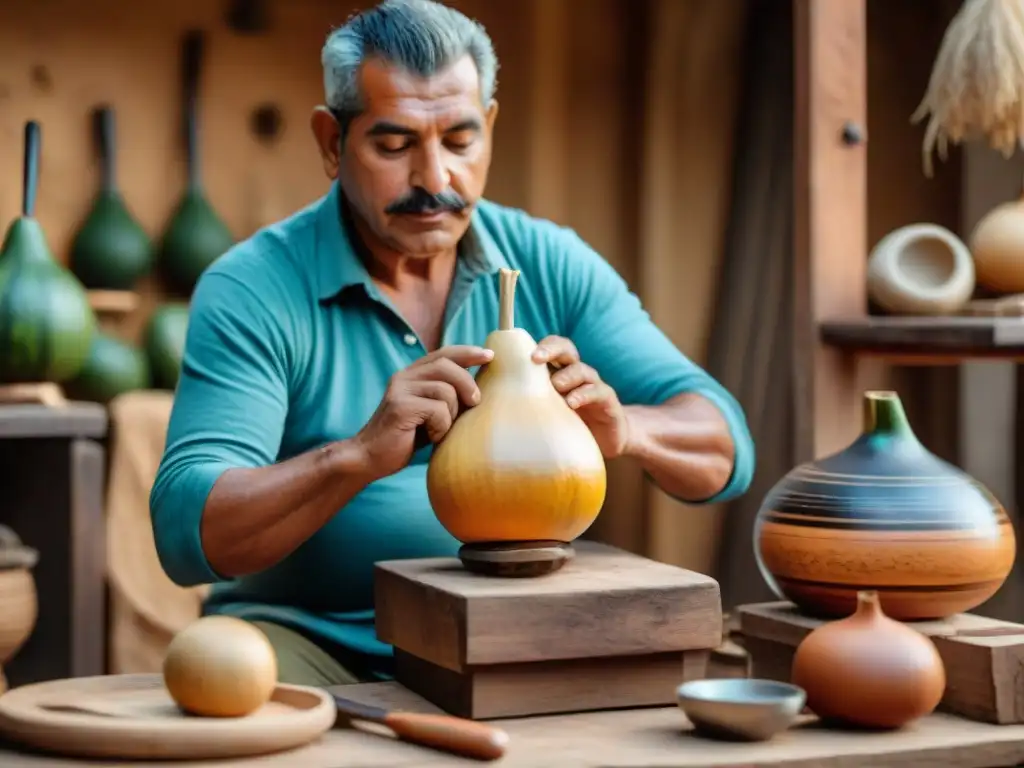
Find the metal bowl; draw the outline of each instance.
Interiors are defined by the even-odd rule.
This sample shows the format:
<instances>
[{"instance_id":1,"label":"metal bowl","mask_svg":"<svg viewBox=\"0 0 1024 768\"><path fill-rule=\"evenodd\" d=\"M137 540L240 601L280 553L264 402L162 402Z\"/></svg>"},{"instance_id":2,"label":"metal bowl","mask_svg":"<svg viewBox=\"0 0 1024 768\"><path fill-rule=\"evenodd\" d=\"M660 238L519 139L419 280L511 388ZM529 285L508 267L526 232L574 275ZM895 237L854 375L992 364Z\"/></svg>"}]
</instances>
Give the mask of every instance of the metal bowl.
<instances>
[{"instance_id":1,"label":"metal bowl","mask_svg":"<svg viewBox=\"0 0 1024 768\"><path fill-rule=\"evenodd\" d=\"M713 738L743 741L759 741L768 740L791 725L803 709L806 698L806 692L798 686L769 680L733 678L692 681L677 687L678 704L699 734Z\"/></svg>"}]
</instances>

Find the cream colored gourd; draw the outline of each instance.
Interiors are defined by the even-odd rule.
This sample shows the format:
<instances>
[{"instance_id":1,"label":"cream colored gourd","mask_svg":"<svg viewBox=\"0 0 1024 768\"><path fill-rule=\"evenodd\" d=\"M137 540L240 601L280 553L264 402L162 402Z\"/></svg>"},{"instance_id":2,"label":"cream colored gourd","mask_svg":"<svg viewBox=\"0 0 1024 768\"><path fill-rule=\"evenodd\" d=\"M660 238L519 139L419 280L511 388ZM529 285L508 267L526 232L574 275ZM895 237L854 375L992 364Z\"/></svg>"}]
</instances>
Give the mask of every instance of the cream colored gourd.
<instances>
[{"instance_id":1,"label":"cream colored gourd","mask_svg":"<svg viewBox=\"0 0 1024 768\"><path fill-rule=\"evenodd\" d=\"M449 533L464 544L534 541L571 542L587 530L599 514L606 492L606 469L603 456L587 426L552 385L548 365L531 360L538 343L523 329L514 327L514 290L519 271L501 270L499 329L489 334L484 345L495 353L492 361L476 376L481 395L479 404L461 413L443 440L435 447L427 472L427 489L435 514Z\"/></svg>"},{"instance_id":2,"label":"cream colored gourd","mask_svg":"<svg viewBox=\"0 0 1024 768\"><path fill-rule=\"evenodd\" d=\"M971 297L975 287L975 266L967 246L951 231L935 224L919 223L898 228L881 239L872 251L869 259L867 275L868 292L872 300L888 313L914 315L946 315L956 313Z\"/></svg>"},{"instance_id":3,"label":"cream colored gourd","mask_svg":"<svg viewBox=\"0 0 1024 768\"><path fill-rule=\"evenodd\" d=\"M992 210L978 222L970 238L970 248L973 255L978 283L998 294L1024 293L1024 196L1016 200L1001 204Z\"/></svg>"},{"instance_id":4,"label":"cream colored gourd","mask_svg":"<svg viewBox=\"0 0 1024 768\"><path fill-rule=\"evenodd\" d=\"M163 666L164 681L168 692L181 709L191 714L209 717L241 717L256 711L269 700L277 684L278 668L276 654L265 634L248 622L230 616L209 616L198 619L176 635L168 646Z\"/></svg>"}]
</instances>

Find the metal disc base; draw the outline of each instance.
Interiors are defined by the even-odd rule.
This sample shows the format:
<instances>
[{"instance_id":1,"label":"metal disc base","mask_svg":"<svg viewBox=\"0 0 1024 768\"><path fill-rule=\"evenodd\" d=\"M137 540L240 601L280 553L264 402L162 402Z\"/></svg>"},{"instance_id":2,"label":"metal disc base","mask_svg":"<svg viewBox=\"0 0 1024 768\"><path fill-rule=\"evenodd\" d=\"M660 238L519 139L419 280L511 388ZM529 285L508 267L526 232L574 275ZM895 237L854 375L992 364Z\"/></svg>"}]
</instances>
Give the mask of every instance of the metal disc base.
<instances>
[{"instance_id":1,"label":"metal disc base","mask_svg":"<svg viewBox=\"0 0 1024 768\"><path fill-rule=\"evenodd\" d=\"M459 549L459 558L467 570L483 575L508 578L527 578L545 575L558 570L574 557L575 551L570 543L550 540L466 544Z\"/></svg>"}]
</instances>

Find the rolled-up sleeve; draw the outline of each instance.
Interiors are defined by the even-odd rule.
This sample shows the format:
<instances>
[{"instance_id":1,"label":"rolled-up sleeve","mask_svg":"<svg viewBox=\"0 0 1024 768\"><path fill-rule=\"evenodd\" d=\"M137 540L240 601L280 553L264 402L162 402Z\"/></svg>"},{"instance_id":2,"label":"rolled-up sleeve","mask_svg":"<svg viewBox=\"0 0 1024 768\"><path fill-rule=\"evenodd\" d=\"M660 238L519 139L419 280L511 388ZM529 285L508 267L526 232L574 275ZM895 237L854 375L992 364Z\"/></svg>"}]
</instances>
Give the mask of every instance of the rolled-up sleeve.
<instances>
[{"instance_id":1,"label":"rolled-up sleeve","mask_svg":"<svg viewBox=\"0 0 1024 768\"><path fill-rule=\"evenodd\" d=\"M181 373L171 414L165 450L150 495L150 509L156 548L162 566L172 581L184 587L223 580L210 566L201 544L200 527L206 500L222 473L233 468L271 465L278 456L287 412L288 390L281 331L272 312L243 281L229 274L211 270L202 276L191 298L189 320Z\"/></svg>"},{"instance_id":2,"label":"rolled-up sleeve","mask_svg":"<svg viewBox=\"0 0 1024 768\"><path fill-rule=\"evenodd\" d=\"M555 283L561 295L558 300L565 313L563 321L567 336L576 344L583 361L592 366L616 392L624 405L658 405L682 393L692 393L704 397L718 408L728 425L735 451L734 465L728 484L712 498L687 503L710 503L730 500L745 493L752 480L755 463L755 449L742 407L726 389L703 369L685 356L653 322L637 297L613 268L571 230L559 229L552 235L558 239L556 260L551 266L559 275Z\"/></svg>"}]
</instances>

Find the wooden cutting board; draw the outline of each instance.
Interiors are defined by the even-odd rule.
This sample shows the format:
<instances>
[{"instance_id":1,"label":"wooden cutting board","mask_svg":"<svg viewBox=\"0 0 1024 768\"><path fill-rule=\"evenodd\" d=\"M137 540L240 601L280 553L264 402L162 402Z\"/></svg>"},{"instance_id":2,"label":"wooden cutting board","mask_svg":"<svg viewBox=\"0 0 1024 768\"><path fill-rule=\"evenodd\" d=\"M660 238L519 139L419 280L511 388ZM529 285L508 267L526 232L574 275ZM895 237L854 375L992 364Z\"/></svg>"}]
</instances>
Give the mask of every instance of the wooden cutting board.
<instances>
[{"instance_id":1,"label":"wooden cutting board","mask_svg":"<svg viewBox=\"0 0 1024 768\"><path fill-rule=\"evenodd\" d=\"M206 718L189 716L181 712L165 690L161 675L141 674L57 680L15 688L0 696L0 736L15 743L67 756L142 759L209 759L255 756L296 748L315 740L335 724L337 713L332 697L322 690L279 684L269 703L249 716L238 718ZM8 764L0 756L0 765Z\"/></svg>"}]
</instances>

